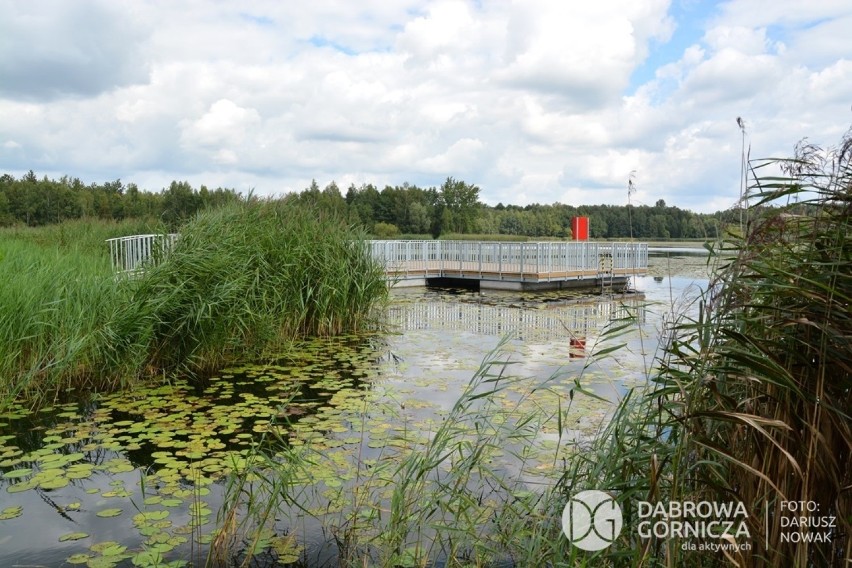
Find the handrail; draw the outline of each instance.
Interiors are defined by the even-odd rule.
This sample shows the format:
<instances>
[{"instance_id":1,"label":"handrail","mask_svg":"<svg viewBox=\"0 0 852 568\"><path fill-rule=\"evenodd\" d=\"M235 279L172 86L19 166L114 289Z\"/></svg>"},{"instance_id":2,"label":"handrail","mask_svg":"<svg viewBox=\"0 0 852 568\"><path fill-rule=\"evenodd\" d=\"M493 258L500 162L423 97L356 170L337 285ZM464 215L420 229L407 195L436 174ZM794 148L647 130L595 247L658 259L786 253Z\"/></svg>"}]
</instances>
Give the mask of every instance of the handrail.
<instances>
[{"instance_id":1,"label":"handrail","mask_svg":"<svg viewBox=\"0 0 852 568\"><path fill-rule=\"evenodd\" d=\"M390 275L401 278L414 277L458 277L539 281L553 279L585 278L644 273L648 266L648 243L605 243L586 241L552 242L467 241L451 240L373 240L367 242L373 258L382 264ZM178 234L147 234L108 239L113 267L118 273L134 273L160 261L173 247L178 238Z\"/></svg>"},{"instance_id":2,"label":"handrail","mask_svg":"<svg viewBox=\"0 0 852 568\"><path fill-rule=\"evenodd\" d=\"M421 277L434 277L450 275L502 278L537 279L598 276L615 274L628 275L633 271L644 272L648 266L648 247L646 243L605 243L584 241L556 242L450 241L376 240L369 242L373 257L385 266L387 271L402 277L415 273Z\"/></svg>"},{"instance_id":3,"label":"handrail","mask_svg":"<svg viewBox=\"0 0 852 568\"><path fill-rule=\"evenodd\" d=\"M144 234L106 239L110 249L110 256L113 268L118 273L136 273L160 261L173 247L178 238L178 234Z\"/></svg>"}]
</instances>

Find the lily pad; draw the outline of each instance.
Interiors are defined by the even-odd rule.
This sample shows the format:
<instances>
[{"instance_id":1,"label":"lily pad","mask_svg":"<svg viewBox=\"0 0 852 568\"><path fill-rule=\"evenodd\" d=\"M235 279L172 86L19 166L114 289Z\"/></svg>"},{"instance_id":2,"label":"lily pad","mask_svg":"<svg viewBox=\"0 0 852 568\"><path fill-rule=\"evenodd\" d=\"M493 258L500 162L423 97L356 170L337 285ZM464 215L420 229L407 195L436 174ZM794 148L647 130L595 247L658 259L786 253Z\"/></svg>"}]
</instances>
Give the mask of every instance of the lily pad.
<instances>
[{"instance_id":1,"label":"lily pad","mask_svg":"<svg viewBox=\"0 0 852 568\"><path fill-rule=\"evenodd\" d=\"M7 472L3 474L3 477L7 479L15 479L19 478L24 477L33 473L33 469L29 468L23 468L25 469L20 469Z\"/></svg>"},{"instance_id":2,"label":"lily pad","mask_svg":"<svg viewBox=\"0 0 852 568\"><path fill-rule=\"evenodd\" d=\"M74 541L90 537L88 533L80 532L71 533L65 534L59 537L59 542Z\"/></svg>"},{"instance_id":3,"label":"lily pad","mask_svg":"<svg viewBox=\"0 0 852 568\"><path fill-rule=\"evenodd\" d=\"M0 521L12 519L20 516L23 512L23 506L15 506L13 507L8 507L0 511Z\"/></svg>"},{"instance_id":4,"label":"lily pad","mask_svg":"<svg viewBox=\"0 0 852 568\"><path fill-rule=\"evenodd\" d=\"M122 514L123 510L119 508L109 508L100 511L96 513L97 516L103 518L109 518L116 517Z\"/></svg>"}]
</instances>

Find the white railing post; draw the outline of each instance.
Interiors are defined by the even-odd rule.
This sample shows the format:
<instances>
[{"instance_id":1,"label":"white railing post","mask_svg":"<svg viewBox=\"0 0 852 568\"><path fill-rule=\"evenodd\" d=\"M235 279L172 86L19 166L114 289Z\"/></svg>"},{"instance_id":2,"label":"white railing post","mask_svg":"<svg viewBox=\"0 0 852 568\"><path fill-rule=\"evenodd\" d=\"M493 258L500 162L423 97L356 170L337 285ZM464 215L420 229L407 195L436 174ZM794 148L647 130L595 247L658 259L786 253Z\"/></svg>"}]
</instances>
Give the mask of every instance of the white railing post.
<instances>
[{"instance_id":1,"label":"white railing post","mask_svg":"<svg viewBox=\"0 0 852 568\"><path fill-rule=\"evenodd\" d=\"M540 268L541 248L541 243L536 243L536 274L537 278L539 276L541 272Z\"/></svg>"},{"instance_id":2,"label":"white railing post","mask_svg":"<svg viewBox=\"0 0 852 568\"><path fill-rule=\"evenodd\" d=\"M525 243L521 242L523 243L520 243L520 277L523 281L524 271L524 247Z\"/></svg>"}]
</instances>

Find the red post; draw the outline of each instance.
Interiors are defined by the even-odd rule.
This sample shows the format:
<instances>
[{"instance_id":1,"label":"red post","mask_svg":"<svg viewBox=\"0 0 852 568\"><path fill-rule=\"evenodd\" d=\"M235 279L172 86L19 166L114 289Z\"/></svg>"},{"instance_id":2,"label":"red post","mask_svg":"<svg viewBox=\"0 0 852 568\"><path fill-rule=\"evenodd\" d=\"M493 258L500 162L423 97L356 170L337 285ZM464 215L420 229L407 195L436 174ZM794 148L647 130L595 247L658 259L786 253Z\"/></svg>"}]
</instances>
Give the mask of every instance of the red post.
<instances>
[{"instance_id":1,"label":"red post","mask_svg":"<svg viewBox=\"0 0 852 568\"><path fill-rule=\"evenodd\" d=\"M589 240L589 217L573 217L571 223L571 227L573 236L573 240L581 241L585 241Z\"/></svg>"}]
</instances>

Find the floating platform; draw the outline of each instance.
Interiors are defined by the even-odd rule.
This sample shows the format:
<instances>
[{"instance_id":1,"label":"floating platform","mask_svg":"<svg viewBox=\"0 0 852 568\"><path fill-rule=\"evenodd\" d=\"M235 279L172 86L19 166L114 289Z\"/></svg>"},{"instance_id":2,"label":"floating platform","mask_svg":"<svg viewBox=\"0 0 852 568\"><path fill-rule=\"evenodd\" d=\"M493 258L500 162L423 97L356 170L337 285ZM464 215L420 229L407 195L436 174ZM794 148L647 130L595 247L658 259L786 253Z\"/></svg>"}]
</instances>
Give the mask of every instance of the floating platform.
<instances>
[{"instance_id":1,"label":"floating platform","mask_svg":"<svg viewBox=\"0 0 852 568\"><path fill-rule=\"evenodd\" d=\"M471 287L502 290L547 290L569 288L586 288L625 287L631 277L645 275L648 269L648 247L646 243L602 243L585 241L554 242L438 241L369 241L373 257L383 264L393 287L437 285Z\"/></svg>"}]
</instances>

